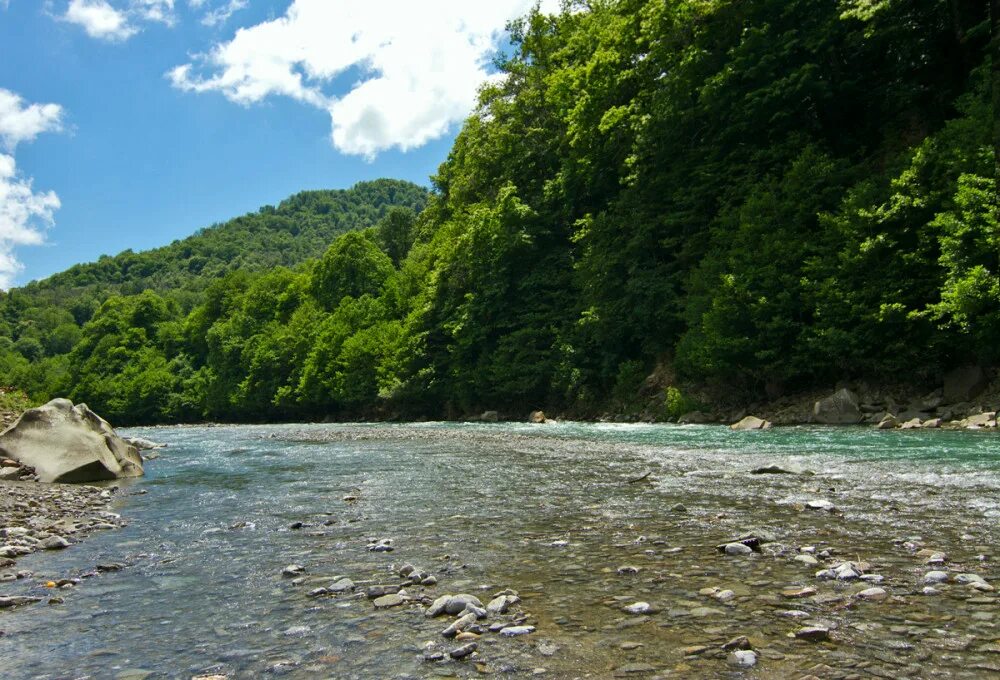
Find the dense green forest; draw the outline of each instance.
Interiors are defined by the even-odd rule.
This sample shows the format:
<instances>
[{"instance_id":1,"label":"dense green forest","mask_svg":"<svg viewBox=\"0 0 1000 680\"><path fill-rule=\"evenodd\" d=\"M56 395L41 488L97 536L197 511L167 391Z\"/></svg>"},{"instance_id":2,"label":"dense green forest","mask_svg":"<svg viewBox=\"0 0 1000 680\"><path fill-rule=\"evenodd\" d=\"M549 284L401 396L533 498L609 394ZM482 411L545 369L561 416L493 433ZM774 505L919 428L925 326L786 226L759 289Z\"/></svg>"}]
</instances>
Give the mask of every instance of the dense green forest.
<instances>
[{"instance_id":1,"label":"dense green forest","mask_svg":"<svg viewBox=\"0 0 1000 680\"><path fill-rule=\"evenodd\" d=\"M37 400L63 393L117 422L244 420L401 415L454 416L491 408L518 414L538 407L584 415L630 403L651 371L674 385L666 411L686 408L685 395L738 402L852 378L933 383L943 371L962 362L996 363L1000 352L1000 225L998 221L995 41L986 4L969 0L596 0L568 5L558 17L532 13L510 27L512 49L497 62L503 77L489 82L435 177L430 197L414 186L386 181L360 185L351 192L310 192L151 253L127 253L78 267L0 298L0 382L18 383Z\"/></svg>"}]
</instances>

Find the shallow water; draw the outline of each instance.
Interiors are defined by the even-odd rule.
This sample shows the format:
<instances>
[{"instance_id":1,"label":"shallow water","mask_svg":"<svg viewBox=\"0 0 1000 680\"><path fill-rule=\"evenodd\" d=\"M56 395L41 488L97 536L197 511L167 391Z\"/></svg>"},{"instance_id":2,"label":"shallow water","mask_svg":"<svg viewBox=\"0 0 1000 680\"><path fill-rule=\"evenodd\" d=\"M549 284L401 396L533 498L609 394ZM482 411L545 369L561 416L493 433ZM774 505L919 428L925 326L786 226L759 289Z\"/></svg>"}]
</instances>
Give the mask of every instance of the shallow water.
<instances>
[{"instance_id":1,"label":"shallow water","mask_svg":"<svg viewBox=\"0 0 1000 680\"><path fill-rule=\"evenodd\" d=\"M118 509L131 523L122 531L99 534L65 551L22 558L17 568L34 570L34 577L3 586L4 593L41 593L44 580L90 572L98 563L123 562L124 570L86 578L56 606L39 605L0 612L3 678L186 678L206 672L247 678L270 674L293 678L498 677L638 677L926 677L981 678L1000 672L1000 619L996 595L951 582L924 596L922 575L931 569L915 551L924 547L948 553L947 572L974 572L1000 587L1000 440L995 433L800 427L742 434L711 426L552 424L543 426L428 424L412 425L304 425L158 428L132 432L170 445L146 465L147 477L123 487ZM394 570L407 561L437 575L438 586L409 589L411 595L470 592L484 601L507 587L518 591L535 634L509 639L487 632L478 641L478 654L461 661L427 662L421 652L432 641L444 652L458 646L439 635L448 622L424 617L417 605L378 611L360 594L310 600L306 591L344 575L359 583L400 584ZM841 559L869 562L891 598L881 602L860 602L853 594L872 584L818 581L815 571ZM753 528L771 531L781 547L748 556L723 556L714 546ZM751 670L735 670L719 646L738 635L747 635L760 658ZM788 634L810 623L832 628L832 641L817 643L791 639ZM749 475L753 467L774 463L806 467L816 475ZM806 566L792 559L803 545L835 553L820 566ZM306 582L296 585L279 574L290 562L306 566ZM737 597L725 603L698 593L707 586L731 589ZM801 503L819 498L834 502L840 513L803 509ZM813 586L816 596L790 600L780 592L794 586ZM651 603L654 611L638 617L622 610L636 600ZM369 540L392 538L394 552L369 553ZM637 574L618 574L623 564L640 568Z\"/></svg>"}]
</instances>

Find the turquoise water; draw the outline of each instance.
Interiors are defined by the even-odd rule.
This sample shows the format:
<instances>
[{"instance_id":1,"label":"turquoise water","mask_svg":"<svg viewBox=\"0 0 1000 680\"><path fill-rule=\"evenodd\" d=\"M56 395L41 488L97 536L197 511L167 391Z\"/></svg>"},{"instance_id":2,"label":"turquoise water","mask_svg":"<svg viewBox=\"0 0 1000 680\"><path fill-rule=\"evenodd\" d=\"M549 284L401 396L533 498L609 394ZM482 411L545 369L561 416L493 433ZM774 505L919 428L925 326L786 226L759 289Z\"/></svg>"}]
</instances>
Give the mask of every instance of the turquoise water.
<instances>
[{"instance_id":1,"label":"turquoise water","mask_svg":"<svg viewBox=\"0 0 1000 680\"><path fill-rule=\"evenodd\" d=\"M990 432L876 431L860 428L787 428L738 434L722 427L559 423L547 425L426 423L411 425L304 425L153 428L132 432L170 445L146 465L147 477L122 486L118 509L131 523L123 531L100 534L59 554L32 555L18 562L35 577L11 585L7 592L37 592L40 581L92 571L97 563L122 562L124 570L87 578L58 604L0 612L0 651L4 678L187 678L198 675L364 678L521 676L574 677L800 677L817 664L864 677L984 677L995 669L998 655L988 649L1000 636L995 595L948 584L937 597L921 595L924 563L915 551L925 546L948 552L950 572L975 572L999 586L1000 437ZM436 575L439 584L412 595L470 592L484 600L507 587L518 591L534 634L510 639L484 633L475 656L461 661L427 662L421 654L427 642L446 652L456 646L439 635L448 622L424 618L416 606L377 611L363 595L312 599L306 591L346 575L358 583L400 584L394 570L407 561ZM793 557L806 544L872 563L893 600L858 607L852 597L859 584L822 584ZM739 558L722 556L714 546L753 527L773 532L785 550ZM800 623L785 616L791 608L834 628L834 642L817 645L787 638ZM761 654L754 670L734 670L718 646L743 633ZM798 465L816 475L750 475L749 470L765 464ZM818 588L816 599L784 601L780 590L800 584ZM698 594L700 589L719 585L735 591L736 599L722 604ZM650 601L654 612L640 618L622 612L623 602ZM841 513L804 511L801 504L819 498L835 503ZM291 562L305 566L305 581L297 585L279 574ZM376 539L392 539L393 552L370 553L365 546ZM640 568L634 576L617 573L622 564ZM693 657L682 652L691 645L708 648Z\"/></svg>"}]
</instances>

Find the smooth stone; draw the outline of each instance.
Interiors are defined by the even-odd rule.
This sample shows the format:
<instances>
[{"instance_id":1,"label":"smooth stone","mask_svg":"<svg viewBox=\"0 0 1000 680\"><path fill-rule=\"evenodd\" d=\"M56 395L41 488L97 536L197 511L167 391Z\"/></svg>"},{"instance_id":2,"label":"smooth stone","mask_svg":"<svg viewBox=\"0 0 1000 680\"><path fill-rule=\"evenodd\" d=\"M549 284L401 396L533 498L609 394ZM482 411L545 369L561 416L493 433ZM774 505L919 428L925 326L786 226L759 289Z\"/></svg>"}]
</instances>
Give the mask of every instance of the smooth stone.
<instances>
[{"instance_id":1,"label":"smooth stone","mask_svg":"<svg viewBox=\"0 0 1000 680\"><path fill-rule=\"evenodd\" d=\"M407 600L398 594L397 593L384 595L373 600L373 605L377 608L388 608L398 606L404 604Z\"/></svg>"},{"instance_id":2,"label":"smooth stone","mask_svg":"<svg viewBox=\"0 0 1000 680\"><path fill-rule=\"evenodd\" d=\"M947 582L949 576L947 572L941 571L930 571L924 575L923 580L924 584L937 584Z\"/></svg>"},{"instance_id":3,"label":"smooth stone","mask_svg":"<svg viewBox=\"0 0 1000 680\"><path fill-rule=\"evenodd\" d=\"M830 640L830 632L828 628L817 626L810 627L805 627L800 629L794 633L795 638L814 642Z\"/></svg>"},{"instance_id":4,"label":"smooth stone","mask_svg":"<svg viewBox=\"0 0 1000 680\"><path fill-rule=\"evenodd\" d=\"M458 594L448 598L444 606L445 613L452 615L459 615L466 607L470 603L479 608L483 608L482 602L475 596L467 594Z\"/></svg>"},{"instance_id":5,"label":"smooth stone","mask_svg":"<svg viewBox=\"0 0 1000 680\"><path fill-rule=\"evenodd\" d=\"M70 546L70 542L61 536L53 535L44 540L42 544L43 548L47 550L59 550L64 549Z\"/></svg>"},{"instance_id":6,"label":"smooth stone","mask_svg":"<svg viewBox=\"0 0 1000 680\"><path fill-rule=\"evenodd\" d=\"M522 625L520 626L511 626L503 628L500 632L500 636L511 637L523 635L532 633L536 630L535 626L527 625Z\"/></svg>"},{"instance_id":7,"label":"smooth stone","mask_svg":"<svg viewBox=\"0 0 1000 680\"><path fill-rule=\"evenodd\" d=\"M747 555L753 552L751 548L741 543L730 543L725 545L724 552L729 555Z\"/></svg>"},{"instance_id":8,"label":"smooth stone","mask_svg":"<svg viewBox=\"0 0 1000 680\"><path fill-rule=\"evenodd\" d=\"M450 656L455 659L460 659L470 655L478 649L478 646L476 642L471 642L454 649L449 652Z\"/></svg>"},{"instance_id":9,"label":"smooth stone","mask_svg":"<svg viewBox=\"0 0 1000 680\"><path fill-rule=\"evenodd\" d=\"M881 601L888 598L888 593L884 589L877 587L873 587L864 590L856 594L856 597L862 599L870 601Z\"/></svg>"},{"instance_id":10,"label":"smooth stone","mask_svg":"<svg viewBox=\"0 0 1000 680\"><path fill-rule=\"evenodd\" d=\"M305 567L301 565L295 564L290 564L283 569L281 573L283 577L292 578L297 576L305 572Z\"/></svg>"},{"instance_id":11,"label":"smooth stone","mask_svg":"<svg viewBox=\"0 0 1000 680\"><path fill-rule=\"evenodd\" d=\"M749 640L746 636L742 635L733 639L722 645L722 649L726 651L741 650L748 650L752 648L752 646Z\"/></svg>"},{"instance_id":12,"label":"smooth stone","mask_svg":"<svg viewBox=\"0 0 1000 680\"><path fill-rule=\"evenodd\" d=\"M350 578L345 578L337 580L337 581L328 587L329 591L335 593L339 593L355 589L355 583Z\"/></svg>"},{"instance_id":13,"label":"smooth stone","mask_svg":"<svg viewBox=\"0 0 1000 680\"><path fill-rule=\"evenodd\" d=\"M649 612L652 608L650 604L646 602L637 602L630 605L623 607L623 610L631 614L644 614Z\"/></svg>"},{"instance_id":14,"label":"smooth stone","mask_svg":"<svg viewBox=\"0 0 1000 680\"><path fill-rule=\"evenodd\" d=\"M816 566L819 562L813 555L807 554L800 554L793 558L794 561L799 562L807 566Z\"/></svg>"},{"instance_id":15,"label":"smooth stone","mask_svg":"<svg viewBox=\"0 0 1000 680\"><path fill-rule=\"evenodd\" d=\"M477 619L476 615L470 613L459 618L442 631L442 635L446 637L454 637L471 625L475 623Z\"/></svg>"},{"instance_id":16,"label":"smooth stone","mask_svg":"<svg viewBox=\"0 0 1000 680\"><path fill-rule=\"evenodd\" d=\"M748 668L755 666L757 662L757 655L755 652L748 650L738 650L731 653L728 658L728 663L737 667Z\"/></svg>"}]
</instances>

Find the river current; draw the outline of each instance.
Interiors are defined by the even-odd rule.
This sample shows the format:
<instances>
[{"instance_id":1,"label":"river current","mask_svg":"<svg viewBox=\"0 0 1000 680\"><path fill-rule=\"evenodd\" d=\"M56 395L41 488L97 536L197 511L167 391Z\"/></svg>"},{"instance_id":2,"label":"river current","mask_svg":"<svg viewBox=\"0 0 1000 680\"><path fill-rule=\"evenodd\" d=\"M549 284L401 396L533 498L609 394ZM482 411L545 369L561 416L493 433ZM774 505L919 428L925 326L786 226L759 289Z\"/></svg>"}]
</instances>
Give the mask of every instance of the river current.
<instances>
[{"instance_id":1,"label":"river current","mask_svg":"<svg viewBox=\"0 0 1000 680\"><path fill-rule=\"evenodd\" d=\"M429 423L142 428L128 432L167 444L140 480L119 485L117 510L130 522L122 531L103 532L58 553L36 553L17 562L34 575L5 587L5 593L39 594L46 580L93 574L97 564L119 563L123 568L90 576L61 594L66 602L0 611L0 675L4 678L186 678L211 674L237 678L610 677L757 678L980 678L1000 675L1000 610L994 586L1000 588L1000 440L995 433L799 427L737 433L722 427L559 423L546 425ZM484 603L508 588L521 598L507 618L536 629L519 637L481 630L475 653L455 661L447 653L465 643L440 635L454 617L428 618L420 605L444 594L471 593ZM370 585L403 585L412 602L377 610L364 592ZM750 531L766 540L749 555L726 555L716 547ZM437 585L407 586L396 572L406 562L435 576ZM818 579L816 573L848 560L866 579ZM356 589L312 597L308 593L345 576ZM725 643L755 652L755 666L738 667ZM795 632L810 627L826 629L830 639L796 639ZM801 474L751 474L752 469L774 464ZM949 580L928 587L924 577L931 571L946 571ZM977 574L989 587L971 588L958 574ZM291 563L305 568L296 579L281 575ZM885 597L858 597L873 586L885 590ZM372 552L379 541L393 550Z\"/></svg>"}]
</instances>

